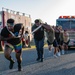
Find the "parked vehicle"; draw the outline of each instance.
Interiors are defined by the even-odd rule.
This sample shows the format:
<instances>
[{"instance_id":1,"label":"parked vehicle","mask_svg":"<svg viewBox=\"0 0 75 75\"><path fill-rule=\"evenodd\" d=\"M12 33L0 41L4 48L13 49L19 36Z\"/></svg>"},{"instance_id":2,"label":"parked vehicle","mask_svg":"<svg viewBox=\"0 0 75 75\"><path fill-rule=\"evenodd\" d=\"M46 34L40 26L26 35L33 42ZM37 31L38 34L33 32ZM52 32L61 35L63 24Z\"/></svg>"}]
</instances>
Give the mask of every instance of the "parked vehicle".
<instances>
[{"instance_id":1,"label":"parked vehicle","mask_svg":"<svg viewBox=\"0 0 75 75\"><path fill-rule=\"evenodd\" d=\"M62 27L65 31L66 29L69 34L70 41L68 47L70 48L74 48L75 46L75 16L59 16L58 20L57 18L56 21L56 26L62 26Z\"/></svg>"},{"instance_id":2,"label":"parked vehicle","mask_svg":"<svg viewBox=\"0 0 75 75\"><path fill-rule=\"evenodd\" d=\"M70 39L68 46L68 49L70 49L74 48L75 50L75 40L74 39Z\"/></svg>"}]
</instances>

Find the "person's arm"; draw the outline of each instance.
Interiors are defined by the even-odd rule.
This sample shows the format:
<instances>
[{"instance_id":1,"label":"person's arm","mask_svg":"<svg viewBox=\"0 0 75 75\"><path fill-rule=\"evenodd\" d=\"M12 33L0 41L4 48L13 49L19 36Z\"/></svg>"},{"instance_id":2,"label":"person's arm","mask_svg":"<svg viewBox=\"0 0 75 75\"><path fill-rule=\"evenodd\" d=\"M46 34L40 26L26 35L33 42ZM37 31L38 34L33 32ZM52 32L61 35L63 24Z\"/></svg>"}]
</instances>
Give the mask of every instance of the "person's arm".
<instances>
[{"instance_id":1,"label":"person's arm","mask_svg":"<svg viewBox=\"0 0 75 75\"><path fill-rule=\"evenodd\" d=\"M0 40L2 41L6 41L10 39L15 38L15 36L5 37L4 35L6 34L4 30L2 30L0 36ZM12 34L11 33L11 35L12 35Z\"/></svg>"},{"instance_id":2,"label":"person's arm","mask_svg":"<svg viewBox=\"0 0 75 75\"><path fill-rule=\"evenodd\" d=\"M21 37L23 37L24 31L24 26L22 26L22 30Z\"/></svg>"},{"instance_id":3,"label":"person's arm","mask_svg":"<svg viewBox=\"0 0 75 75\"><path fill-rule=\"evenodd\" d=\"M47 30L49 31L53 31L54 29L49 25L45 24L41 25Z\"/></svg>"},{"instance_id":4,"label":"person's arm","mask_svg":"<svg viewBox=\"0 0 75 75\"><path fill-rule=\"evenodd\" d=\"M35 28L35 25L33 25L31 29L32 32Z\"/></svg>"},{"instance_id":5,"label":"person's arm","mask_svg":"<svg viewBox=\"0 0 75 75\"><path fill-rule=\"evenodd\" d=\"M2 36L0 36L0 40L2 41L6 41L11 39L16 37L13 36L6 38Z\"/></svg>"},{"instance_id":6,"label":"person's arm","mask_svg":"<svg viewBox=\"0 0 75 75\"><path fill-rule=\"evenodd\" d=\"M22 40L24 37L24 28L23 24L21 28L22 32L21 30L20 40Z\"/></svg>"}]
</instances>

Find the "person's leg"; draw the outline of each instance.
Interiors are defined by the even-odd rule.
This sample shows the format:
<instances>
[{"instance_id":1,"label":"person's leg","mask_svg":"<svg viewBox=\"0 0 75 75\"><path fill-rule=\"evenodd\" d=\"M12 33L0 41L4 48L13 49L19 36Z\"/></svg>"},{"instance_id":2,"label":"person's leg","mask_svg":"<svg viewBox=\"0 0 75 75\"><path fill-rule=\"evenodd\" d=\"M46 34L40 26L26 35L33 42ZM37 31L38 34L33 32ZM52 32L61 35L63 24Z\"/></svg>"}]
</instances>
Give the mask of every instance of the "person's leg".
<instances>
[{"instance_id":1,"label":"person's leg","mask_svg":"<svg viewBox=\"0 0 75 75\"><path fill-rule=\"evenodd\" d=\"M58 50L57 55L59 56L62 54L60 53L62 41L59 40L61 39L57 39L58 46L57 49L58 47L57 52Z\"/></svg>"},{"instance_id":2,"label":"person's leg","mask_svg":"<svg viewBox=\"0 0 75 75\"><path fill-rule=\"evenodd\" d=\"M61 49L62 55L65 54L65 50L63 45L61 45L62 51Z\"/></svg>"},{"instance_id":3,"label":"person's leg","mask_svg":"<svg viewBox=\"0 0 75 75\"><path fill-rule=\"evenodd\" d=\"M10 61L10 63L9 68L12 69L13 67L14 62L15 62L12 58L11 56L12 48L7 45L5 47L4 54L5 58Z\"/></svg>"},{"instance_id":4,"label":"person's leg","mask_svg":"<svg viewBox=\"0 0 75 75\"><path fill-rule=\"evenodd\" d=\"M58 44L56 38L53 43L54 51L54 57L57 57L56 54L58 51Z\"/></svg>"},{"instance_id":5,"label":"person's leg","mask_svg":"<svg viewBox=\"0 0 75 75\"><path fill-rule=\"evenodd\" d=\"M65 54L67 54L67 47L65 43L64 46Z\"/></svg>"},{"instance_id":6,"label":"person's leg","mask_svg":"<svg viewBox=\"0 0 75 75\"><path fill-rule=\"evenodd\" d=\"M28 47L31 48L30 41L30 36L28 36Z\"/></svg>"},{"instance_id":7,"label":"person's leg","mask_svg":"<svg viewBox=\"0 0 75 75\"><path fill-rule=\"evenodd\" d=\"M68 50L68 45L70 41L69 39L68 42L66 44L66 50Z\"/></svg>"},{"instance_id":8,"label":"person's leg","mask_svg":"<svg viewBox=\"0 0 75 75\"><path fill-rule=\"evenodd\" d=\"M25 48L26 46L25 41L22 41L22 47Z\"/></svg>"},{"instance_id":9,"label":"person's leg","mask_svg":"<svg viewBox=\"0 0 75 75\"><path fill-rule=\"evenodd\" d=\"M64 43L64 48L66 55L68 52L68 43Z\"/></svg>"},{"instance_id":10,"label":"person's leg","mask_svg":"<svg viewBox=\"0 0 75 75\"><path fill-rule=\"evenodd\" d=\"M49 52L51 52L51 47L52 49L51 44L51 43L47 40Z\"/></svg>"},{"instance_id":11,"label":"person's leg","mask_svg":"<svg viewBox=\"0 0 75 75\"><path fill-rule=\"evenodd\" d=\"M66 45L66 49L64 50L68 50L68 45L66 43L65 47Z\"/></svg>"},{"instance_id":12,"label":"person's leg","mask_svg":"<svg viewBox=\"0 0 75 75\"><path fill-rule=\"evenodd\" d=\"M18 71L21 71L21 67L22 57L22 53L16 53L16 57L18 65Z\"/></svg>"},{"instance_id":13,"label":"person's leg","mask_svg":"<svg viewBox=\"0 0 75 75\"><path fill-rule=\"evenodd\" d=\"M39 45L39 41L35 40L34 39L35 43L35 44L37 52L37 56L38 56L36 60L38 60L36 61L40 60L40 54Z\"/></svg>"},{"instance_id":14,"label":"person's leg","mask_svg":"<svg viewBox=\"0 0 75 75\"><path fill-rule=\"evenodd\" d=\"M39 40L39 48L40 52L41 62L43 62L44 54L44 48L43 50L44 44L44 40L43 38L40 42Z\"/></svg>"},{"instance_id":15,"label":"person's leg","mask_svg":"<svg viewBox=\"0 0 75 75\"><path fill-rule=\"evenodd\" d=\"M62 40L60 45L61 49L61 54L63 55L65 53L64 48L64 44Z\"/></svg>"},{"instance_id":16,"label":"person's leg","mask_svg":"<svg viewBox=\"0 0 75 75\"><path fill-rule=\"evenodd\" d=\"M18 65L18 71L21 71L21 67L22 57L22 43L20 43L14 46L16 54L16 57Z\"/></svg>"}]
</instances>

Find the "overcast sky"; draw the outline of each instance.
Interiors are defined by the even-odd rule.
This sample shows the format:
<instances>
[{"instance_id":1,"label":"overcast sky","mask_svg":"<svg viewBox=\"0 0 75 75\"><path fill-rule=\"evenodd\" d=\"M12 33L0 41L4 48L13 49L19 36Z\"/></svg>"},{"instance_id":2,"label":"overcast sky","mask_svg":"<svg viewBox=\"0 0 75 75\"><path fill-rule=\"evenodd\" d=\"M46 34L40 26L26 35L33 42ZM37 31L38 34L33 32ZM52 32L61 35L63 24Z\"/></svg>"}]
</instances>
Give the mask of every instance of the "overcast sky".
<instances>
[{"instance_id":1,"label":"overcast sky","mask_svg":"<svg viewBox=\"0 0 75 75\"><path fill-rule=\"evenodd\" d=\"M0 0L0 10L2 10L2 6L3 7L13 10L22 12L28 14L30 14L32 19L32 21L33 23L35 19L39 18L43 20L43 21L49 23L47 24L56 25L56 19L61 15L75 15L75 4L74 0Z\"/></svg>"}]
</instances>

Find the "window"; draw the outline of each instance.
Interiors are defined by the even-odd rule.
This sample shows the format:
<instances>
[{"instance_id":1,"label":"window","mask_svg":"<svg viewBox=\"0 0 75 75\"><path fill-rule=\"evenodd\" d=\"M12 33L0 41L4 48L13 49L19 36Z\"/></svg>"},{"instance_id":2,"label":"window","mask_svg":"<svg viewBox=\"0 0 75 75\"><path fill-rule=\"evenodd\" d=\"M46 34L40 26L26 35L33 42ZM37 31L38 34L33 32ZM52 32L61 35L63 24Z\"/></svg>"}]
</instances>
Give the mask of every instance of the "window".
<instances>
[{"instance_id":1,"label":"window","mask_svg":"<svg viewBox=\"0 0 75 75\"><path fill-rule=\"evenodd\" d=\"M56 24L57 26L61 25L63 29L75 29L75 20L70 20L72 21L68 20L57 20Z\"/></svg>"},{"instance_id":2,"label":"window","mask_svg":"<svg viewBox=\"0 0 75 75\"><path fill-rule=\"evenodd\" d=\"M75 29L75 21L71 21L71 28L74 29Z\"/></svg>"}]
</instances>

